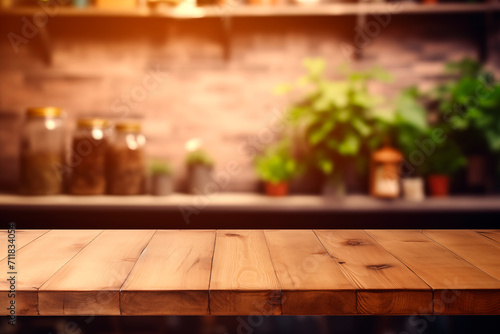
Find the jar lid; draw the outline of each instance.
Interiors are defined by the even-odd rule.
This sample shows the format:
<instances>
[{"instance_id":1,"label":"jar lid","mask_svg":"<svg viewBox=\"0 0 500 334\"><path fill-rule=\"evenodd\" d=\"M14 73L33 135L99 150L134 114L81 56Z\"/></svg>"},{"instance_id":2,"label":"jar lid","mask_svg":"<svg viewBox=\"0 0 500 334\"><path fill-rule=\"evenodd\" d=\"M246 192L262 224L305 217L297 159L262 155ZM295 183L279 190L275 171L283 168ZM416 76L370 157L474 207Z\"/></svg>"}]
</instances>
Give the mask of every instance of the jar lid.
<instances>
[{"instance_id":1,"label":"jar lid","mask_svg":"<svg viewBox=\"0 0 500 334\"><path fill-rule=\"evenodd\" d=\"M27 111L27 116L30 117L60 117L62 114L62 110L61 108L53 107L36 107L32 108L28 108Z\"/></svg>"},{"instance_id":2,"label":"jar lid","mask_svg":"<svg viewBox=\"0 0 500 334\"><path fill-rule=\"evenodd\" d=\"M78 127L85 128L102 127L106 127L109 125L109 121L107 119L99 118L80 118L82 119L78 119L77 124Z\"/></svg>"},{"instance_id":3,"label":"jar lid","mask_svg":"<svg viewBox=\"0 0 500 334\"><path fill-rule=\"evenodd\" d=\"M121 122L116 124L115 127L116 130L122 132L139 132L141 131L141 127L139 122L132 121L128 121L126 122Z\"/></svg>"}]
</instances>

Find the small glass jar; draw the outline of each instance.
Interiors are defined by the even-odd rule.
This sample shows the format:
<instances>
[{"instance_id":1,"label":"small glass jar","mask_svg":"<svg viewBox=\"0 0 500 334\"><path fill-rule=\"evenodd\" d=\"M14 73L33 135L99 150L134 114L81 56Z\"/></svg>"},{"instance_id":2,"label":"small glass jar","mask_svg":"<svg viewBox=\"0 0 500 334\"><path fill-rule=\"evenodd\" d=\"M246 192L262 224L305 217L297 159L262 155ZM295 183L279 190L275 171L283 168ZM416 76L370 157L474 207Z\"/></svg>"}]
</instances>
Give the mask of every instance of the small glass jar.
<instances>
[{"instance_id":1,"label":"small glass jar","mask_svg":"<svg viewBox=\"0 0 500 334\"><path fill-rule=\"evenodd\" d=\"M22 132L20 155L20 185L19 190L21 194L30 195L49 195L58 194L62 192L64 165L63 166L64 143L64 125L62 117L62 110L54 107L45 107L41 108L31 108L27 110L26 117Z\"/></svg>"},{"instance_id":2,"label":"small glass jar","mask_svg":"<svg viewBox=\"0 0 500 334\"><path fill-rule=\"evenodd\" d=\"M111 131L109 123L106 119L94 118L86 118L77 120L77 128L74 134L73 138L70 162L71 167L71 175L68 189L70 194L79 195L97 195L106 193L106 166L107 152Z\"/></svg>"},{"instance_id":3,"label":"small glass jar","mask_svg":"<svg viewBox=\"0 0 500 334\"><path fill-rule=\"evenodd\" d=\"M108 193L114 195L136 195L144 193L146 174L146 164L144 151L146 140L141 131L140 123L129 121L116 124L114 137L111 145L108 151L108 157L107 161L108 169Z\"/></svg>"}]
</instances>

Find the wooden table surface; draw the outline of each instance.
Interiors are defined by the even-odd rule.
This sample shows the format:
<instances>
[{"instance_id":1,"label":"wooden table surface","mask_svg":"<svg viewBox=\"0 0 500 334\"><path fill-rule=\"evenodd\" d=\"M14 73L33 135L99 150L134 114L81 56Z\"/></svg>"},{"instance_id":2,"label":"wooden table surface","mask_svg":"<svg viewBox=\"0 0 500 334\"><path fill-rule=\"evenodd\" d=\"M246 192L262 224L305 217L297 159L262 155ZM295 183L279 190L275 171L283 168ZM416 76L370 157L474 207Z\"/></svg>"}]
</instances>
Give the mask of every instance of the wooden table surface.
<instances>
[{"instance_id":1,"label":"wooden table surface","mask_svg":"<svg viewBox=\"0 0 500 334\"><path fill-rule=\"evenodd\" d=\"M16 230L16 283L15 302L17 315L251 315L259 314L288 315L342 315L361 314L384 315L437 314L500 314L500 230ZM0 315L6 315L10 304L7 259L7 230L0 230Z\"/></svg>"}]
</instances>

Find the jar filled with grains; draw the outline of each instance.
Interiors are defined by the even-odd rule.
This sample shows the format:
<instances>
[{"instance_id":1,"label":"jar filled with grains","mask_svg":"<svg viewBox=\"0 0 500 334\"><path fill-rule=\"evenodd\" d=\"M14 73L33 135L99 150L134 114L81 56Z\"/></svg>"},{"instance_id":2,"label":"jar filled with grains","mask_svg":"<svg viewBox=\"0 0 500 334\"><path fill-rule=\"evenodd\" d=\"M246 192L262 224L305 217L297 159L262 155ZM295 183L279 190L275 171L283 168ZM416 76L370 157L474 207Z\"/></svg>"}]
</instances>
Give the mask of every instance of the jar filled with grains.
<instances>
[{"instance_id":1,"label":"jar filled with grains","mask_svg":"<svg viewBox=\"0 0 500 334\"><path fill-rule=\"evenodd\" d=\"M146 140L141 131L140 123L133 121L116 123L114 137L107 154L108 178L108 193L114 195L136 195L144 193L146 169L145 153L144 151Z\"/></svg>"},{"instance_id":2,"label":"jar filled with grains","mask_svg":"<svg viewBox=\"0 0 500 334\"><path fill-rule=\"evenodd\" d=\"M106 162L110 136L111 136L111 129L107 120L99 118L85 118L77 120L77 128L74 134L72 144L71 159L73 166L69 183L69 193L76 195L97 195L106 193Z\"/></svg>"},{"instance_id":3,"label":"jar filled with grains","mask_svg":"<svg viewBox=\"0 0 500 334\"><path fill-rule=\"evenodd\" d=\"M62 193L62 179L61 167L63 167L64 141L64 124L62 116L62 109L53 107L43 107L41 108L31 108L27 110L25 123L22 130L20 156L20 179L19 190L21 194L30 195L50 195Z\"/></svg>"}]
</instances>

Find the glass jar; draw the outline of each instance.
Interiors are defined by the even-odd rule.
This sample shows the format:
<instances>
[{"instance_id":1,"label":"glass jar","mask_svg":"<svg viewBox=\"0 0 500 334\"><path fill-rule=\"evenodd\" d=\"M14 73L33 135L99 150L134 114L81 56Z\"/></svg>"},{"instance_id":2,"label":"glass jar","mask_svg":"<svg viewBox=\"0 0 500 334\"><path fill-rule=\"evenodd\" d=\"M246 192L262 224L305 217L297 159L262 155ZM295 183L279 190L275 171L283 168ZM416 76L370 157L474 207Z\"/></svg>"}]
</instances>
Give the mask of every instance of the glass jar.
<instances>
[{"instance_id":1,"label":"glass jar","mask_svg":"<svg viewBox=\"0 0 500 334\"><path fill-rule=\"evenodd\" d=\"M77 122L77 128L73 137L71 156L71 163L72 167L68 190L70 194L79 195L97 195L106 193L106 159L110 136L111 129L107 120L98 118L90 118L86 119L79 119Z\"/></svg>"},{"instance_id":2,"label":"glass jar","mask_svg":"<svg viewBox=\"0 0 500 334\"><path fill-rule=\"evenodd\" d=\"M64 127L61 109L53 107L44 107L42 108L31 108L27 110L25 123L22 132L20 155L20 193L27 195L49 195L58 194L62 192L63 177Z\"/></svg>"},{"instance_id":3,"label":"glass jar","mask_svg":"<svg viewBox=\"0 0 500 334\"><path fill-rule=\"evenodd\" d=\"M141 132L140 124L136 122L130 121L116 124L114 138L108 152L108 193L114 195L135 195L144 193L146 174L146 165L144 148L146 141L144 136Z\"/></svg>"}]
</instances>

